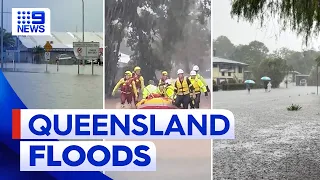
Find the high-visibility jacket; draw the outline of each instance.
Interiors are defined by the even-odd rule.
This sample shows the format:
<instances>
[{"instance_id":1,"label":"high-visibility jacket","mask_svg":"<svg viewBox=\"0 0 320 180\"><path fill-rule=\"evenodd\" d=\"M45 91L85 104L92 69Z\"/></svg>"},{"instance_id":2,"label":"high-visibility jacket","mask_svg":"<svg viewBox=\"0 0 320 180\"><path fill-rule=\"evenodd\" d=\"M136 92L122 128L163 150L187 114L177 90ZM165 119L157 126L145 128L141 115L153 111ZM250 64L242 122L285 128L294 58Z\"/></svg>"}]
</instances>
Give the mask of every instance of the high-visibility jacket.
<instances>
[{"instance_id":1,"label":"high-visibility jacket","mask_svg":"<svg viewBox=\"0 0 320 180\"><path fill-rule=\"evenodd\" d=\"M175 87L171 85L170 85L166 87L165 90L165 97L172 99L172 100L175 99Z\"/></svg>"},{"instance_id":2,"label":"high-visibility jacket","mask_svg":"<svg viewBox=\"0 0 320 180\"><path fill-rule=\"evenodd\" d=\"M178 77L176 81L175 82L175 89L176 87L175 91L177 95L186 95L190 93L190 91L194 89L192 84L188 78L184 77L182 81L181 82L179 78Z\"/></svg>"},{"instance_id":3,"label":"high-visibility jacket","mask_svg":"<svg viewBox=\"0 0 320 180\"><path fill-rule=\"evenodd\" d=\"M201 92L207 92L207 88L206 87L202 81L196 77L195 78L189 77L189 79L191 82L194 88L194 90L195 94L199 94Z\"/></svg>"},{"instance_id":4,"label":"high-visibility jacket","mask_svg":"<svg viewBox=\"0 0 320 180\"><path fill-rule=\"evenodd\" d=\"M120 88L121 92L122 93L126 94L130 94L133 93L136 97L137 95L137 91L135 83L131 78L129 79L121 78L114 88L112 94L114 95L116 91L116 90Z\"/></svg>"},{"instance_id":5,"label":"high-visibility jacket","mask_svg":"<svg viewBox=\"0 0 320 180\"><path fill-rule=\"evenodd\" d=\"M166 80L170 78L166 77L167 78L162 77L161 79L160 77L159 84L157 85L161 86L159 85L164 85Z\"/></svg>"},{"instance_id":6,"label":"high-visibility jacket","mask_svg":"<svg viewBox=\"0 0 320 180\"><path fill-rule=\"evenodd\" d=\"M146 99L149 95L154 94L158 94L159 92L158 87L154 85L153 85L149 84L151 85L146 86L143 90L142 96L143 94L143 99Z\"/></svg>"},{"instance_id":7,"label":"high-visibility jacket","mask_svg":"<svg viewBox=\"0 0 320 180\"><path fill-rule=\"evenodd\" d=\"M143 90L145 86L144 84L144 80L143 76L139 75L134 72L132 73L132 77L135 82L137 89Z\"/></svg>"},{"instance_id":8,"label":"high-visibility jacket","mask_svg":"<svg viewBox=\"0 0 320 180\"><path fill-rule=\"evenodd\" d=\"M199 74L197 74L196 77L202 81L205 87L206 85L207 87L207 84L204 78Z\"/></svg>"}]
</instances>

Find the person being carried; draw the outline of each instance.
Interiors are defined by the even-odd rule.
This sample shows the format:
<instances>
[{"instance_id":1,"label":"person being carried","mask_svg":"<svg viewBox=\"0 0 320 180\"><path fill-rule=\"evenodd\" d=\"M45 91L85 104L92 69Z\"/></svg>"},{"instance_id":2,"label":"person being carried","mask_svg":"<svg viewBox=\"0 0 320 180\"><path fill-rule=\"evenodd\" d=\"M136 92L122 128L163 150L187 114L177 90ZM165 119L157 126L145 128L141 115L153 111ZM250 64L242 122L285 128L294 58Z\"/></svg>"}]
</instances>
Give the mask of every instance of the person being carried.
<instances>
[{"instance_id":1,"label":"person being carried","mask_svg":"<svg viewBox=\"0 0 320 180\"><path fill-rule=\"evenodd\" d=\"M133 107L132 102L132 100L134 97L137 98L137 92L135 83L132 79L132 74L130 71L126 71L125 73L125 77L120 79L119 81L114 88L112 94L112 96L114 96L117 90L120 88L121 92L120 101L121 99L121 108L124 108L126 102L132 107Z\"/></svg>"},{"instance_id":2,"label":"person being carried","mask_svg":"<svg viewBox=\"0 0 320 180\"><path fill-rule=\"evenodd\" d=\"M194 88L194 90L195 98L191 97L190 105L191 109L199 109L200 107L201 92L205 93L205 96L208 96L207 88L201 80L196 77L197 73L194 71L192 71L191 70L189 79L192 84Z\"/></svg>"},{"instance_id":3,"label":"person being carried","mask_svg":"<svg viewBox=\"0 0 320 180\"><path fill-rule=\"evenodd\" d=\"M167 71L162 71L162 76L159 80L159 85L158 83L159 86L164 85L165 85L165 81L168 79L169 79Z\"/></svg>"},{"instance_id":4,"label":"person being carried","mask_svg":"<svg viewBox=\"0 0 320 180\"><path fill-rule=\"evenodd\" d=\"M172 84L171 80L169 79L168 79L165 81L165 85L163 87L163 91L159 91L163 93L161 95L166 98L168 98L174 101L176 97L175 94L175 88Z\"/></svg>"},{"instance_id":5,"label":"person being carried","mask_svg":"<svg viewBox=\"0 0 320 180\"><path fill-rule=\"evenodd\" d=\"M199 79L203 82L205 87L206 87L208 94L210 91L209 87L205 81L205 79L200 75L199 70L199 66L195 65L194 67L193 65L193 71L194 71L198 74L196 75L198 79Z\"/></svg>"},{"instance_id":6,"label":"person being carried","mask_svg":"<svg viewBox=\"0 0 320 180\"><path fill-rule=\"evenodd\" d=\"M136 85L137 91L138 96L135 98L134 99L135 104L137 104L139 100L138 101L140 93L142 92L145 86L144 83L144 79L142 75L141 74L141 68L138 66L137 65L134 69L134 72L132 74L133 81L134 81Z\"/></svg>"},{"instance_id":7,"label":"person being carried","mask_svg":"<svg viewBox=\"0 0 320 180\"><path fill-rule=\"evenodd\" d=\"M143 94L142 92L143 97L142 98L144 99L156 97L160 97L158 88L155 84L153 80L149 80L148 85L149 86L146 86L143 90Z\"/></svg>"},{"instance_id":8,"label":"person being carried","mask_svg":"<svg viewBox=\"0 0 320 180\"><path fill-rule=\"evenodd\" d=\"M194 99L195 97L194 92L194 88L190 80L186 77L184 77L184 72L181 68L177 71L178 77L174 84L176 89L174 90L176 95L177 95L175 102L175 105L179 108L181 108L181 104L183 105L183 109L187 109L191 99L190 98L190 94Z\"/></svg>"}]
</instances>

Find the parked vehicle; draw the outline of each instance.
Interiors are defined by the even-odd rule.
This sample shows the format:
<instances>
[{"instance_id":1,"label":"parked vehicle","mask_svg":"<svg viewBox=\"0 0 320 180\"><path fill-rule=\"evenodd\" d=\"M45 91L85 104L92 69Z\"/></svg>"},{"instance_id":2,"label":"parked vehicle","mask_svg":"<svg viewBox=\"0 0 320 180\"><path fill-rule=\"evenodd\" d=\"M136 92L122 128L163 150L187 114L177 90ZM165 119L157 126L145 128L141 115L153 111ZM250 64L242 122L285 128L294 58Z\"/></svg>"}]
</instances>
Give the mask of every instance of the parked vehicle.
<instances>
[{"instance_id":1,"label":"parked vehicle","mask_svg":"<svg viewBox=\"0 0 320 180\"><path fill-rule=\"evenodd\" d=\"M56 59L57 62L61 65L72 65L76 63L76 58L68 55L66 54L59 54Z\"/></svg>"}]
</instances>

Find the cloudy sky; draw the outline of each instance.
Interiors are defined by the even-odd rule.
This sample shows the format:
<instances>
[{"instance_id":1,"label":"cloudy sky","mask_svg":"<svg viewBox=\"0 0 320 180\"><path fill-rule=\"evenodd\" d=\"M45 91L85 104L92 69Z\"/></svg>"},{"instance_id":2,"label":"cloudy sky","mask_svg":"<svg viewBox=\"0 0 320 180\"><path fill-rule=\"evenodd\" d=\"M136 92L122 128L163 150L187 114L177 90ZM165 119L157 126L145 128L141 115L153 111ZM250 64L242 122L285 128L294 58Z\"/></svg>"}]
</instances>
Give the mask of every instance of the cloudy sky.
<instances>
[{"instance_id":1,"label":"cloudy sky","mask_svg":"<svg viewBox=\"0 0 320 180\"><path fill-rule=\"evenodd\" d=\"M214 39L222 35L227 36L235 45L242 44L247 44L253 40L257 40L265 43L270 50L274 50L278 48L285 47L290 49L299 51L306 48L304 45L302 37L297 37L295 33L289 31L281 32L276 20L270 20L265 29L261 29L259 23L251 24L247 22L243 21L238 22L237 19L232 19L230 15L231 5L231 0L212 0L212 21L211 25L212 33ZM319 51L320 44L319 42L320 38L316 39L313 39L308 48L312 47Z\"/></svg>"},{"instance_id":2,"label":"cloudy sky","mask_svg":"<svg viewBox=\"0 0 320 180\"><path fill-rule=\"evenodd\" d=\"M75 30L82 31L82 1L80 0L26 0L4 0L4 11L11 12L11 8L24 8L22 7L31 8L36 8L34 7L43 8L51 8L51 31L77 31ZM90 31L103 32L103 0L84 0L85 4L85 30ZM4 28L11 31L11 14L4 14Z\"/></svg>"}]
</instances>

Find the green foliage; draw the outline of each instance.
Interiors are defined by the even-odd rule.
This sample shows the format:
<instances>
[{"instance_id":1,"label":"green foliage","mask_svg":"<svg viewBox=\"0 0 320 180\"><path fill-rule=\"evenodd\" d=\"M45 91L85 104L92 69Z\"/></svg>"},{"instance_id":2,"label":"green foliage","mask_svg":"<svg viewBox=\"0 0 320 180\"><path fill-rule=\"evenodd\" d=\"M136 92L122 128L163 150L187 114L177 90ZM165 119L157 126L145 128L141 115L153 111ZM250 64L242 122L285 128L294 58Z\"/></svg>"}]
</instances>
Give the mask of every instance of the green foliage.
<instances>
[{"instance_id":1,"label":"green foliage","mask_svg":"<svg viewBox=\"0 0 320 180\"><path fill-rule=\"evenodd\" d=\"M302 107L301 106L296 104L293 104L288 107L287 108L288 111L297 111L302 109Z\"/></svg>"},{"instance_id":2,"label":"green foliage","mask_svg":"<svg viewBox=\"0 0 320 180\"><path fill-rule=\"evenodd\" d=\"M11 33L7 32L6 29L1 29L0 27L0 36L2 32L4 36L3 37L3 43L4 47L9 48L9 47L13 47L15 45L15 41Z\"/></svg>"},{"instance_id":3,"label":"green foliage","mask_svg":"<svg viewBox=\"0 0 320 180\"><path fill-rule=\"evenodd\" d=\"M105 4L105 12L106 16L105 20L106 28L105 35L106 46L104 55L107 60L105 64L106 95L110 95L113 87L119 58L118 56L121 43L126 36L127 44L133 52L131 56L132 61L130 65L137 65L141 67L143 75L146 80L155 79L155 70L165 69L169 72L172 67L172 56L176 51L176 44L182 41L186 44L185 38L189 36L188 31L185 31L187 25L191 23L196 23L201 25L205 24L208 18L211 14L210 8L211 4L210 0L199 1L197 0L128 0L124 1L112 0L108 0ZM201 12L197 14L192 14L191 10ZM195 21L191 21L190 16L194 16Z\"/></svg>"},{"instance_id":4,"label":"green foliage","mask_svg":"<svg viewBox=\"0 0 320 180\"><path fill-rule=\"evenodd\" d=\"M320 86L320 76L318 75L316 70L317 70L316 66L314 66L311 71L310 74L310 75L307 80L308 81L307 85L308 83L308 86L316 86L317 84L317 76L319 76L318 79L318 83ZM317 68L320 69L320 67Z\"/></svg>"},{"instance_id":5,"label":"green foliage","mask_svg":"<svg viewBox=\"0 0 320 180\"><path fill-rule=\"evenodd\" d=\"M232 0L232 6L231 15L239 18L243 18L251 23L259 18L262 28L267 18L274 17L281 20L280 21L284 31L287 28L297 32L298 35L302 34L305 38L307 44L309 38L313 35L317 35L320 30L320 11L319 0L255 0Z\"/></svg>"},{"instance_id":6,"label":"green foliage","mask_svg":"<svg viewBox=\"0 0 320 180\"><path fill-rule=\"evenodd\" d=\"M286 60L279 58L270 58L263 60L257 68L256 77L260 77L267 76L271 78L273 87L278 87L279 85L283 80L287 72L288 67L286 63Z\"/></svg>"},{"instance_id":7,"label":"green foliage","mask_svg":"<svg viewBox=\"0 0 320 180\"><path fill-rule=\"evenodd\" d=\"M41 63L42 59L44 55L45 51L44 47L43 47L39 45L38 45L34 47L33 48L32 50L34 58L34 62L38 64Z\"/></svg>"},{"instance_id":8,"label":"green foliage","mask_svg":"<svg viewBox=\"0 0 320 180\"><path fill-rule=\"evenodd\" d=\"M228 83L231 84L236 84L238 82L234 79L228 79Z\"/></svg>"}]
</instances>

